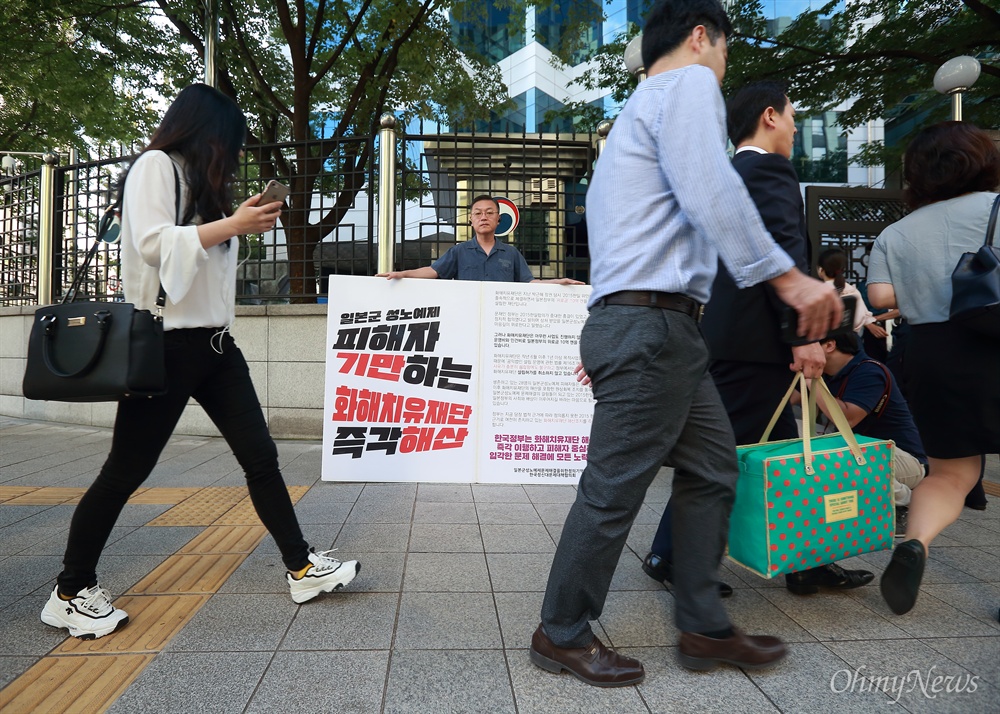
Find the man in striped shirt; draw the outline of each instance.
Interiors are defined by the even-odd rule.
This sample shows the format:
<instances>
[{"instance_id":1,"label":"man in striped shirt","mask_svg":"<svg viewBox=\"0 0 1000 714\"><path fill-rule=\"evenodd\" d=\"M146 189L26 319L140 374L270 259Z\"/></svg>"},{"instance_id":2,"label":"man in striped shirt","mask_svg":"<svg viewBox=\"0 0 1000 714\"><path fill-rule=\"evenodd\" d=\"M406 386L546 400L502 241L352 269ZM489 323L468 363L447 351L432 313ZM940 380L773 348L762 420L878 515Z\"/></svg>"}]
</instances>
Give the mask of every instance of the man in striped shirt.
<instances>
[{"instance_id":1,"label":"man in striped shirt","mask_svg":"<svg viewBox=\"0 0 1000 714\"><path fill-rule=\"evenodd\" d=\"M746 668L767 665L784 657L785 645L775 637L748 636L733 628L719 598L716 572L724 550L738 469L732 428L708 371L708 353L698 325L720 258L740 288L769 281L782 301L798 310L800 334L818 340L840 321L842 307L833 289L803 274L770 236L726 153L725 110L720 88L727 60L726 36L732 32L727 15L717 0L661 0L649 11L641 49L649 78L637 88L615 123L588 190L587 205L592 285L589 317L581 336L581 358L597 398L586 467L551 568L540 625L532 638L530 657L535 664L554 673L564 670L594 686L623 686L643 681L642 663L609 650L594 635L588 622L601 615L612 576L648 486L664 462L675 468L673 488L675 527L674 577L680 661L690 669L710 669L722 661Z\"/></svg>"}]
</instances>

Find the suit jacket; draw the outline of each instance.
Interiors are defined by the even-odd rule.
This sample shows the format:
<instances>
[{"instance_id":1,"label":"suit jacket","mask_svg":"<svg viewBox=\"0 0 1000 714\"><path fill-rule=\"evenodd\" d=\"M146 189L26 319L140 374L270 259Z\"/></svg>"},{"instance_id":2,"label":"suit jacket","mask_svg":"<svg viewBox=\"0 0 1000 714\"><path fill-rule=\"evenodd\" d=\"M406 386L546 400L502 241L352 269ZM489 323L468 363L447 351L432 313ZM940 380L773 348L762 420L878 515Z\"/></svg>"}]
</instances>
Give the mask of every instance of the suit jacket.
<instances>
[{"instance_id":1,"label":"suit jacket","mask_svg":"<svg viewBox=\"0 0 1000 714\"><path fill-rule=\"evenodd\" d=\"M780 338L780 316L784 306L767 283L740 290L720 260L710 300L706 306L702 328L712 359L788 365L792 360L791 349ZM803 202L796 173L790 161L779 154L746 151L734 155L733 165L745 183L767 230L803 272L808 273L810 261Z\"/></svg>"}]
</instances>

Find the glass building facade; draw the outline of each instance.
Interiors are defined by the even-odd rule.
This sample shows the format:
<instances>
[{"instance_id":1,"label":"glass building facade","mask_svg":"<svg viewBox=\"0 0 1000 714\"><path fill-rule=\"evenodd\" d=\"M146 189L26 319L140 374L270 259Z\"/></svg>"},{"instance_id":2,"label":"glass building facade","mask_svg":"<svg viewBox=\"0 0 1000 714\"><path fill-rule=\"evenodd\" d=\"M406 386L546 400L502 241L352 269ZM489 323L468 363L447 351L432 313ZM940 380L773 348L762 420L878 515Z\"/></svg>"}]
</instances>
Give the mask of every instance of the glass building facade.
<instances>
[{"instance_id":1,"label":"glass building facade","mask_svg":"<svg viewBox=\"0 0 1000 714\"><path fill-rule=\"evenodd\" d=\"M497 9L490 0L485 0L471 17L452 17L454 35L461 46L500 65L514 107L475 125L478 131L541 133L572 131L572 122L567 119L546 120L547 112L564 108L566 101L581 101L600 109L604 117L613 118L620 109L606 92L599 90L588 91L572 83L587 67L592 53L628 29L630 24L640 27L653 0L564 0L543 10L528 9L523 16L513 17L510 8ZM793 158L803 183L848 183L849 141L837 123L838 111L828 111L818 116L800 117ZM560 67L552 63L552 52L563 40L574 19L584 11L596 11L604 13L604 20L589 25L581 49L575 53L570 66ZM802 12L820 9L827 4L821 0L768 0L762 3L770 32L780 32Z\"/></svg>"}]
</instances>

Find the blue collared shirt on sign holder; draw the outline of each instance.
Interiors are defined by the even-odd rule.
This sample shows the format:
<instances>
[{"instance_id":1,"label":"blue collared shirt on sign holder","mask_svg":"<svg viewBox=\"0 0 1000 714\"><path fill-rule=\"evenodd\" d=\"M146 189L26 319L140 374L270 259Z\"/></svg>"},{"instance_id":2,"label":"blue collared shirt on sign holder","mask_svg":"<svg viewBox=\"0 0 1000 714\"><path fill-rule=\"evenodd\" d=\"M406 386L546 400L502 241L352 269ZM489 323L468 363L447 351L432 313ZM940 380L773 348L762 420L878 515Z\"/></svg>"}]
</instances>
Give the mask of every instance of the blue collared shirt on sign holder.
<instances>
[{"instance_id":1,"label":"blue collared shirt on sign holder","mask_svg":"<svg viewBox=\"0 0 1000 714\"><path fill-rule=\"evenodd\" d=\"M487 255L475 238L453 246L430 266L437 272L440 279L507 282L531 282L534 278L526 261L516 248L497 239L492 251Z\"/></svg>"}]
</instances>

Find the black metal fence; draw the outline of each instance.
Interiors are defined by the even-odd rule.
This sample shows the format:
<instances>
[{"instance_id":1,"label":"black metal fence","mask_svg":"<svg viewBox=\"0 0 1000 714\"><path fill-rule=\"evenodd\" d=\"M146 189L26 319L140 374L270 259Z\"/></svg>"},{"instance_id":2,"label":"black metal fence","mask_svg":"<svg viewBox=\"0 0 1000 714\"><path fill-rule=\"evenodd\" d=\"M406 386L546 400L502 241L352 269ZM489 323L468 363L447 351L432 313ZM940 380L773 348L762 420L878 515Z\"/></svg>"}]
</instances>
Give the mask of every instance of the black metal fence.
<instances>
[{"instance_id":1,"label":"black metal fence","mask_svg":"<svg viewBox=\"0 0 1000 714\"><path fill-rule=\"evenodd\" d=\"M502 239L518 246L538 278L570 276L587 281L589 274L584 197L595 158L595 137L590 134L486 134L427 131L419 123L397 137L395 268L402 269L428 265L454 243L471 238L466 207L473 196L482 193L508 197L517 207L519 219L516 229ZM236 299L243 304L310 302L326 297L326 277L333 274L373 275L377 270L378 137L353 137L248 147L233 190L238 201L261 190L271 177L289 185L292 191L278 226L268 234L247 236L241 243ZM56 166L53 208L52 272L53 300L60 299L74 279L94 238L99 215L113 200L119 177L136 154L129 146L118 152L101 151L95 156ZM41 169L0 178L0 305L38 304L38 276L42 218ZM83 279L82 293L97 299L123 299L117 245L103 245Z\"/></svg>"},{"instance_id":2,"label":"black metal fence","mask_svg":"<svg viewBox=\"0 0 1000 714\"><path fill-rule=\"evenodd\" d=\"M852 188L821 186L807 186L806 191L806 210L807 224L813 260L825 249L838 246L848 255L847 281L853 284L866 281L868 260L873 242L886 227L905 216L909 212L902 198L902 190L892 189Z\"/></svg>"}]
</instances>

